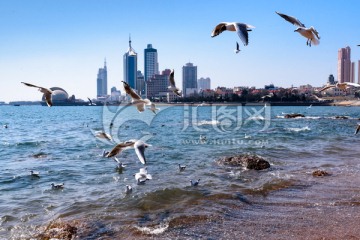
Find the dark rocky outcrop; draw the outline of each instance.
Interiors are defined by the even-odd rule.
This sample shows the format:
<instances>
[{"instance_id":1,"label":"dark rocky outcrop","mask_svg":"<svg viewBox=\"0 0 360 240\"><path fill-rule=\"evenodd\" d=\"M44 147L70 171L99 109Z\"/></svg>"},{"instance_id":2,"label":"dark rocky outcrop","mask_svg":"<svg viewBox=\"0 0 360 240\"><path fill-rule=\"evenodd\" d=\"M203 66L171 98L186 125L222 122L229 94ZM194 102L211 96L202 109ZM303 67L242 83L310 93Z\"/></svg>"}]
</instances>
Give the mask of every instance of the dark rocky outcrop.
<instances>
[{"instance_id":1,"label":"dark rocky outcrop","mask_svg":"<svg viewBox=\"0 0 360 240\"><path fill-rule=\"evenodd\" d=\"M224 157L217 160L218 164L224 165L226 166L241 167L245 167L249 169L260 170L266 169L270 167L270 163L260 156L256 155L248 154L240 154L240 155L228 157Z\"/></svg>"},{"instance_id":2,"label":"dark rocky outcrop","mask_svg":"<svg viewBox=\"0 0 360 240\"><path fill-rule=\"evenodd\" d=\"M287 114L283 117L286 118L294 118L301 117L305 117L305 115L297 113L292 113L294 114Z\"/></svg>"},{"instance_id":3,"label":"dark rocky outcrop","mask_svg":"<svg viewBox=\"0 0 360 240\"><path fill-rule=\"evenodd\" d=\"M321 170L316 170L311 174L315 177L329 176L330 174L328 172Z\"/></svg>"},{"instance_id":4,"label":"dark rocky outcrop","mask_svg":"<svg viewBox=\"0 0 360 240\"><path fill-rule=\"evenodd\" d=\"M349 119L349 117L345 116L335 116L335 119Z\"/></svg>"}]
</instances>

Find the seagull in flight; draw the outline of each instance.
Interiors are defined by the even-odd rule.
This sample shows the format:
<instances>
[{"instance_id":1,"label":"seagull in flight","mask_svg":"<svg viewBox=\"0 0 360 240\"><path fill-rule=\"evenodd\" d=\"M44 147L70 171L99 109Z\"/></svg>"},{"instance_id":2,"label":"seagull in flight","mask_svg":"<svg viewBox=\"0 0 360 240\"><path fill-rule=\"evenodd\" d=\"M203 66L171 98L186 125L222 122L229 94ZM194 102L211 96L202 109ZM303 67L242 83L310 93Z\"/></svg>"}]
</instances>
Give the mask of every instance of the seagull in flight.
<instances>
[{"instance_id":1,"label":"seagull in flight","mask_svg":"<svg viewBox=\"0 0 360 240\"><path fill-rule=\"evenodd\" d=\"M177 96L181 97L181 91L176 87L174 77L174 70L173 68L169 76L169 80L170 86L169 85L168 89L174 92Z\"/></svg>"},{"instance_id":2,"label":"seagull in flight","mask_svg":"<svg viewBox=\"0 0 360 240\"><path fill-rule=\"evenodd\" d=\"M237 41L236 44L236 49L234 51L236 54L240 52L241 51L239 47L239 43Z\"/></svg>"},{"instance_id":3,"label":"seagull in flight","mask_svg":"<svg viewBox=\"0 0 360 240\"><path fill-rule=\"evenodd\" d=\"M51 107L53 105L51 95L52 95L52 91L50 89L41 87L39 86L34 85L29 83L21 82L23 84L27 86L32 87L38 88L38 90L43 93L44 93L45 99L46 102L49 107Z\"/></svg>"},{"instance_id":4,"label":"seagull in flight","mask_svg":"<svg viewBox=\"0 0 360 240\"><path fill-rule=\"evenodd\" d=\"M360 125L359 123L354 134L356 135L360 130Z\"/></svg>"},{"instance_id":5,"label":"seagull in flight","mask_svg":"<svg viewBox=\"0 0 360 240\"><path fill-rule=\"evenodd\" d=\"M146 167L144 168L140 168L139 172L134 175L136 180L138 184L143 184L148 180L152 179L152 176L151 175L147 173L147 169Z\"/></svg>"},{"instance_id":6,"label":"seagull in flight","mask_svg":"<svg viewBox=\"0 0 360 240\"><path fill-rule=\"evenodd\" d=\"M236 31L239 37L245 46L247 46L249 42L248 37L248 31L252 31L252 28L256 28L254 26L243 23L233 22L220 22L213 30L211 36L212 37L218 36L220 34L224 31Z\"/></svg>"},{"instance_id":7,"label":"seagull in flight","mask_svg":"<svg viewBox=\"0 0 360 240\"><path fill-rule=\"evenodd\" d=\"M108 134L104 132L100 132L102 131L98 132L97 132L95 136L99 138L108 139L106 140L112 141L112 137Z\"/></svg>"},{"instance_id":8,"label":"seagull in flight","mask_svg":"<svg viewBox=\"0 0 360 240\"><path fill-rule=\"evenodd\" d=\"M347 91L345 90L351 87L351 86L356 87L360 87L360 84L348 82L342 82L344 83L339 83L333 84L326 86L318 91L319 92L325 91L326 90L330 88L336 88L334 87L341 89L339 90Z\"/></svg>"},{"instance_id":9,"label":"seagull in flight","mask_svg":"<svg viewBox=\"0 0 360 240\"><path fill-rule=\"evenodd\" d=\"M145 148L152 145L147 144L144 142L140 140L128 140L130 141L123 142L118 144L108 153L106 157L109 158L115 156L119 154L124 150L131 148L134 148L135 150L136 156L137 154L138 158L142 164L146 164L146 160L144 152L145 152Z\"/></svg>"},{"instance_id":10,"label":"seagull in flight","mask_svg":"<svg viewBox=\"0 0 360 240\"><path fill-rule=\"evenodd\" d=\"M156 116L157 113L155 112L160 110L158 107L157 109L154 103L151 103L149 108L148 109L152 111Z\"/></svg>"},{"instance_id":11,"label":"seagull in flight","mask_svg":"<svg viewBox=\"0 0 360 240\"><path fill-rule=\"evenodd\" d=\"M132 99L131 103L136 106L139 112L141 112L145 111L145 104L148 105L152 104L150 103L152 102L148 99L142 99L129 85L129 84L122 80L125 91Z\"/></svg>"},{"instance_id":12,"label":"seagull in flight","mask_svg":"<svg viewBox=\"0 0 360 240\"><path fill-rule=\"evenodd\" d=\"M312 44L317 45L321 42L319 42L320 37L319 34L316 29L312 26L308 28L306 28L304 24L301 21L294 17L284 14L280 13L276 11L276 13L287 21L291 23L296 26L297 26L297 29L293 31L296 32L297 32L307 39L307 43L306 44L311 47Z\"/></svg>"}]
</instances>

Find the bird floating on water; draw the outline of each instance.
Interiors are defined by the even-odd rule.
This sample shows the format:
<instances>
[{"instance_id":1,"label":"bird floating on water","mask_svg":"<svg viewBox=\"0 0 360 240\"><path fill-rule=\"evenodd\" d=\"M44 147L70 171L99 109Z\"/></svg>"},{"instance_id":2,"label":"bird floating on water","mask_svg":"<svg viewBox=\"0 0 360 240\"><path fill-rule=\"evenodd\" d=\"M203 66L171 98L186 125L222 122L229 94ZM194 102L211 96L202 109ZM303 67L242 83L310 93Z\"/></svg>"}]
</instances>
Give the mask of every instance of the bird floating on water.
<instances>
[{"instance_id":1,"label":"bird floating on water","mask_svg":"<svg viewBox=\"0 0 360 240\"><path fill-rule=\"evenodd\" d=\"M116 145L106 156L108 158L115 156L119 154L124 150L132 148L136 149L135 150L135 152L138 157L138 158L142 164L146 164L146 160L144 152L145 152L145 148L146 148L152 145L147 144L141 140L128 140L130 141L123 142Z\"/></svg>"},{"instance_id":2,"label":"bird floating on water","mask_svg":"<svg viewBox=\"0 0 360 240\"><path fill-rule=\"evenodd\" d=\"M129 84L122 80L124 88L126 93L130 96L132 100L131 99L131 104L135 105L138 111L141 112L145 111L145 105L150 105L151 103L152 102L148 99L142 99L129 85Z\"/></svg>"},{"instance_id":3,"label":"bird floating on water","mask_svg":"<svg viewBox=\"0 0 360 240\"><path fill-rule=\"evenodd\" d=\"M132 191L132 187L130 185L126 185L126 189L125 192L126 194L130 194Z\"/></svg>"},{"instance_id":4,"label":"bird floating on water","mask_svg":"<svg viewBox=\"0 0 360 240\"><path fill-rule=\"evenodd\" d=\"M198 179L198 180L194 182L191 180L190 179L191 186L198 186L198 185L200 181L200 179Z\"/></svg>"},{"instance_id":5,"label":"bird floating on water","mask_svg":"<svg viewBox=\"0 0 360 240\"><path fill-rule=\"evenodd\" d=\"M220 34L224 31L236 31L239 37L245 46L247 46L249 42L248 31L252 31L252 29L256 27L253 26L248 24L235 22L220 22L213 30L211 36L212 37L218 36Z\"/></svg>"},{"instance_id":6,"label":"bird floating on water","mask_svg":"<svg viewBox=\"0 0 360 240\"><path fill-rule=\"evenodd\" d=\"M277 14L287 21L291 23L296 26L297 26L297 29L294 30L294 32L297 32L307 39L307 40L306 44L311 47L312 44L317 45L321 42L319 41L320 37L318 31L312 26L308 28L306 28L304 24L299 20L294 17L284 14L280 13L276 11Z\"/></svg>"},{"instance_id":7,"label":"bird floating on water","mask_svg":"<svg viewBox=\"0 0 360 240\"><path fill-rule=\"evenodd\" d=\"M49 107L51 107L53 105L52 100L51 94L52 96L52 90L42 87L34 85L29 83L21 82L22 83L27 86L32 87L38 88L39 91L43 93L44 93L45 99L46 102Z\"/></svg>"},{"instance_id":8,"label":"bird floating on water","mask_svg":"<svg viewBox=\"0 0 360 240\"><path fill-rule=\"evenodd\" d=\"M123 164L118 158L114 157L114 161L117 162L117 169L121 170L125 168L127 166Z\"/></svg>"},{"instance_id":9,"label":"bird floating on water","mask_svg":"<svg viewBox=\"0 0 360 240\"><path fill-rule=\"evenodd\" d=\"M176 86L174 78L174 69L172 69L169 76L169 80L170 86L168 86L169 91L170 90L178 96L181 97L181 91Z\"/></svg>"},{"instance_id":10,"label":"bird floating on water","mask_svg":"<svg viewBox=\"0 0 360 240\"><path fill-rule=\"evenodd\" d=\"M64 183L58 184L51 183L53 184L51 184L53 190L54 189L63 189L64 187Z\"/></svg>"},{"instance_id":11,"label":"bird floating on water","mask_svg":"<svg viewBox=\"0 0 360 240\"><path fill-rule=\"evenodd\" d=\"M151 175L147 173L147 169L146 167L144 168L140 168L139 172L134 175L137 182L137 184L143 184L148 180L152 179L152 176Z\"/></svg>"},{"instance_id":12,"label":"bird floating on water","mask_svg":"<svg viewBox=\"0 0 360 240\"><path fill-rule=\"evenodd\" d=\"M39 178L40 177L40 173L38 172L36 172L32 170L30 170L30 176Z\"/></svg>"},{"instance_id":13,"label":"bird floating on water","mask_svg":"<svg viewBox=\"0 0 360 240\"><path fill-rule=\"evenodd\" d=\"M179 171L184 171L186 169L186 165L182 165L178 164L179 168Z\"/></svg>"}]
</instances>

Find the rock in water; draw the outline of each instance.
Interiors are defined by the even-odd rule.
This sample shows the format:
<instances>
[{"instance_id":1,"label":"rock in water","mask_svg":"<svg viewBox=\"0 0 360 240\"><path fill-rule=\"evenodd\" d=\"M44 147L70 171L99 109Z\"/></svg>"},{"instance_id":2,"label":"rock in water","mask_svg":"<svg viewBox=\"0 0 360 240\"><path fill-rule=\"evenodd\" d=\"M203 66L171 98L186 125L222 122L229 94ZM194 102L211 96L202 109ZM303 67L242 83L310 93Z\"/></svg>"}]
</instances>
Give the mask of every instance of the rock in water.
<instances>
[{"instance_id":1,"label":"rock in water","mask_svg":"<svg viewBox=\"0 0 360 240\"><path fill-rule=\"evenodd\" d=\"M247 154L243 154L239 155L230 157L224 157L220 159L217 161L219 164L233 166L235 167L238 166L246 167L248 169L261 170L265 169L270 168L270 163L267 161L262 157L254 154L255 155Z\"/></svg>"},{"instance_id":2,"label":"rock in water","mask_svg":"<svg viewBox=\"0 0 360 240\"><path fill-rule=\"evenodd\" d=\"M313 172L312 175L316 177L328 176L331 175L327 172L322 170L317 170Z\"/></svg>"},{"instance_id":3,"label":"rock in water","mask_svg":"<svg viewBox=\"0 0 360 240\"><path fill-rule=\"evenodd\" d=\"M287 114L283 117L286 118L294 118L301 117L305 117L305 115L297 113L293 113L295 114Z\"/></svg>"}]
</instances>

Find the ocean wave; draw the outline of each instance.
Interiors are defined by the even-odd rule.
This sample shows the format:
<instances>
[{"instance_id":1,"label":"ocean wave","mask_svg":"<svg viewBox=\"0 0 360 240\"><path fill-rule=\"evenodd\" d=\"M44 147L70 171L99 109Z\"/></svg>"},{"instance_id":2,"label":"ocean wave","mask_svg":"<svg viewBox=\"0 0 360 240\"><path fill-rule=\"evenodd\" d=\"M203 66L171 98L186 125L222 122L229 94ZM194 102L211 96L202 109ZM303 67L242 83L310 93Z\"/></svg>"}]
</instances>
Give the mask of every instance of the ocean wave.
<instances>
[{"instance_id":1,"label":"ocean wave","mask_svg":"<svg viewBox=\"0 0 360 240\"><path fill-rule=\"evenodd\" d=\"M307 126L300 128L285 128L285 130L293 132L297 132L308 131L312 131L310 130L312 129Z\"/></svg>"},{"instance_id":2,"label":"ocean wave","mask_svg":"<svg viewBox=\"0 0 360 240\"><path fill-rule=\"evenodd\" d=\"M203 121L199 121L197 124L198 126L207 125L215 125L220 124L220 122L216 120L201 120Z\"/></svg>"},{"instance_id":3,"label":"ocean wave","mask_svg":"<svg viewBox=\"0 0 360 240\"><path fill-rule=\"evenodd\" d=\"M169 225L169 223L167 222L163 223L160 224L160 225L152 227L143 227L135 226L136 229L145 234L153 235L157 235L162 233L166 231L168 229Z\"/></svg>"}]
</instances>

